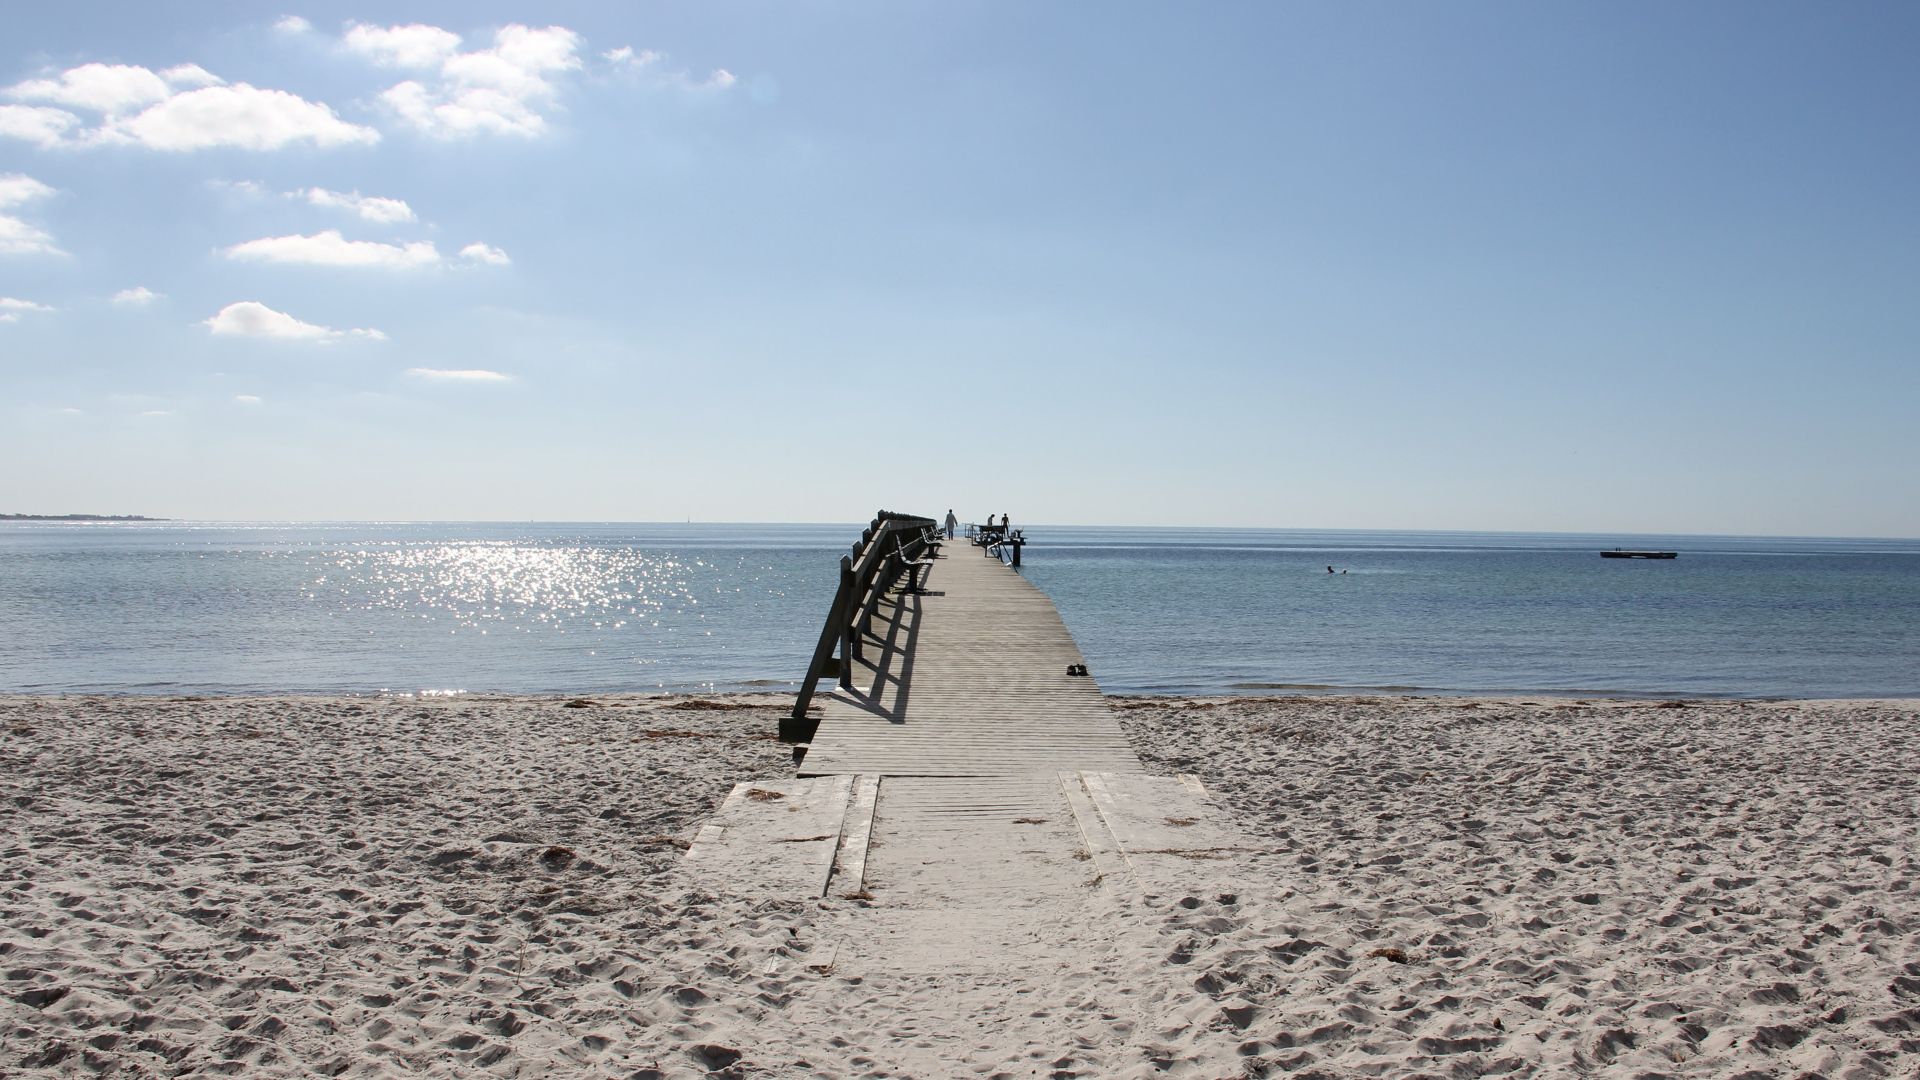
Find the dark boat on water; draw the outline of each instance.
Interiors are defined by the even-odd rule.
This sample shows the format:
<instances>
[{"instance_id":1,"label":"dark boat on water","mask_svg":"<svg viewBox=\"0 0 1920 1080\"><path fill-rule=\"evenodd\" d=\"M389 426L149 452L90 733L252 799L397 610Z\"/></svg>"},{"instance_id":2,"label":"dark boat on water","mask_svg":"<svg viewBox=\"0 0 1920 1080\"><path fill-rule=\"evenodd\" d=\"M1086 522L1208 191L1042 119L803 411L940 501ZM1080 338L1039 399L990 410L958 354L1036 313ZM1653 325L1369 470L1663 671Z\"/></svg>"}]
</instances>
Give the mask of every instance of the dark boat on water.
<instances>
[{"instance_id":1,"label":"dark boat on water","mask_svg":"<svg viewBox=\"0 0 1920 1080\"><path fill-rule=\"evenodd\" d=\"M1630 550L1617 548L1612 550L1604 550L1599 554L1604 558L1629 559L1657 559L1668 560L1677 558L1677 552L1665 551Z\"/></svg>"}]
</instances>

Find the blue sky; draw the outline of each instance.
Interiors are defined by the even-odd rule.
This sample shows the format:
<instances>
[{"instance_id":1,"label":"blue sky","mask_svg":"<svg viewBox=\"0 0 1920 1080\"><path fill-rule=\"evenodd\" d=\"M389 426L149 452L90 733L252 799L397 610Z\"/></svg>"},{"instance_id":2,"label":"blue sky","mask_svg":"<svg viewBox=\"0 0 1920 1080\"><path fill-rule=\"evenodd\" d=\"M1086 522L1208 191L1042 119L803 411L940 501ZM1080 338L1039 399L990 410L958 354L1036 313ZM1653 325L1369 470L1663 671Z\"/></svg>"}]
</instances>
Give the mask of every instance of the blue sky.
<instances>
[{"instance_id":1,"label":"blue sky","mask_svg":"<svg viewBox=\"0 0 1920 1080\"><path fill-rule=\"evenodd\" d=\"M858 520L880 506L1041 522L1920 536L1920 199L1920 9L1908 4L721 4L39 5L9 9L0 57L0 494L0 510L269 519Z\"/></svg>"}]
</instances>

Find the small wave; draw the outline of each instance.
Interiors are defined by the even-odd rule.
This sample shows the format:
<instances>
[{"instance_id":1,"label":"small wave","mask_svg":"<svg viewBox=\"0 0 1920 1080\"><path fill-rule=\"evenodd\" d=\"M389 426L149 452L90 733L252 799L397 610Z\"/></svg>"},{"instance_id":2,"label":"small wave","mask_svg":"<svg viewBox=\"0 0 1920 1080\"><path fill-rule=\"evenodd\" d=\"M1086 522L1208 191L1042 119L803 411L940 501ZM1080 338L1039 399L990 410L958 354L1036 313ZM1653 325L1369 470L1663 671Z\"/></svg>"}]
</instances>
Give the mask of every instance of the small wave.
<instances>
[{"instance_id":1,"label":"small wave","mask_svg":"<svg viewBox=\"0 0 1920 1080\"><path fill-rule=\"evenodd\" d=\"M1346 685L1274 682L1237 682L1228 684L1229 689L1240 690L1346 691L1419 692L1441 692L1439 688L1391 684L1356 684Z\"/></svg>"},{"instance_id":2,"label":"small wave","mask_svg":"<svg viewBox=\"0 0 1920 1080\"><path fill-rule=\"evenodd\" d=\"M1224 685L1226 692L1372 693L1427 694L1450 697L1510 697L1531 695L1561 698L1613 698L1643 700L1688 699L1719 700L1778 700L1778 695L1756 695L1702 690L1686 691L1615 688L1611 689L1588 689L1557 687L1452 687L1387 684L1328 684L1273 682L1235 682ZM1177 694L1202 696L1220 691L1189 685L1178 690ZM1156 687L1146 692L1164 692L1171 687Z\"/></svg>"}]
</instances>

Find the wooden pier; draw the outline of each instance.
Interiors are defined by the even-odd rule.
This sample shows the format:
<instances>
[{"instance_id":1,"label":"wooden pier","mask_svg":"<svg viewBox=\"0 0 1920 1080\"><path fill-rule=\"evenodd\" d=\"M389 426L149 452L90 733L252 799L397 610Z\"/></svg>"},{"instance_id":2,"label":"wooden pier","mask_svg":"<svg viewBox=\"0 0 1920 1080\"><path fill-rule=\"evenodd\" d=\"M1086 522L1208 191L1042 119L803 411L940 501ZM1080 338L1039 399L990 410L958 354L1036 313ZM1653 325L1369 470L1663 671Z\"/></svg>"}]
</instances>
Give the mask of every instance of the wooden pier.
<instances>
[{"instance_id":1,"label":"wooden pier","mask_svg":"<svg viewBox=\"0 0 1920 1080\"><path fill-rule=\"evenodd\" d=\"M1140 770L1093 676L1066 673L1086 663L1050 600L1017 572L962 540L949 542L924 576L922 593L893 592L882 602L853 667L853 683L814 700L823 710L799 769L802 776L872 773L893 776L991 776L1049 774L1063 769Z\"/></svg>"},{"instance_id":2,"label":"wooden pier","mask_svg":"<svg viewBox=\"0 0 1920 1080\"><path fill-rule=\"evenodd\" d=\"M781 737L796 744L796 780L785 785L739 785L687 858L748 889L776 881L805 881L810 894L863 891L873 822L896 813L917 815L927 833L919 842L953 852L960 848L940 841L942 830L966 820L971 849L993 847L976 828L981 820L1013 826L1044 820L1071 822L1084 856L1098 864L1105 855L1115 870L1133 870L1126 837L1139 852L1176 853L1189 843L1213 850L1226 843L1217 829L1157 830L1149 839L1121 807L1138 799L1165 805L1174 819L1204 819L1206 795L1192 778L1146 776L1056 608L1042 592L994 553L994 544L940 536L931 519L882 511L841 562L840 582L793 713L782 726ZM1002 840L1025 842L1014 828Z\"/></svg>"},{"instance_id":3,"label":"wooden pier","mask_svg":"<svg viewBox=\"0 0 1920 1080\"><path fill-rule=\"evenodd\" d=\"M1116 1000L1138 991L1139 977L1117 977L1114 957L1153 952L1126 911L1211 889L1231 895L1234 852L1247 849L1194 777L1150 776L1132 751L1070 634L1048 598L985 545L933 537L931 520L882 513L842 562L840 584L799 699L781 734L798 745L794 779L738 785L693 844L683 865L701 892L760 902L785 899L818 902L821 925L835 938L818 970L849 984L908 993L949 976L973 986L1016 986L1040 973L1080 972L1089 980L1112 979ZM926 1015L902 1019L903 1026L939 1031L951 1069L1037 1052L1038 1038L1021 1047L1017 1030L984 1035L964 1016ZM1131 1040L1123 1020L1109 1037Z\"/></svg>"}]
</instances>

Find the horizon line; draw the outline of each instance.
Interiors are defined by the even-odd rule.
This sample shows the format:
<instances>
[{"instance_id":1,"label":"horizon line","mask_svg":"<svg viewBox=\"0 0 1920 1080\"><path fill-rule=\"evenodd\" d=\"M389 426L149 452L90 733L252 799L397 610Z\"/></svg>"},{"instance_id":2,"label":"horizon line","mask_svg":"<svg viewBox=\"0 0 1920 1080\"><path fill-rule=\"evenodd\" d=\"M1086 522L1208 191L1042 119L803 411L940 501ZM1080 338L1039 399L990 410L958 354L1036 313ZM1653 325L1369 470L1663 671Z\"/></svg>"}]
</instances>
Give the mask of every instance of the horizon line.
<instances>
[{"instance_id":1,"label":"horizon line","mask_svg":"<svg viewBox=\"0 0 1920 1080\"><path fill-rule=\"evenodd\" d=\"M691 525L772 526L859 526L858 520L779 521L735 519L667 520L592 518L566 519L512 518L215 518L90 514L59 515L0 514L0 523L35 522L58 524L135 526L156 524L179 525L445 525L477 524L686 526ZM1896 535L1782 533L1605 531L1552 529L1492 529L1243 525L1181 525L1118 523L1039 522L1022 528L1167 529L1202 531L1250 531L1364 533L1417 533L1442 535L1680 537L1770 540L1864 540L1920 543L1920 537Z\"/></svg>"}]
</instances>

